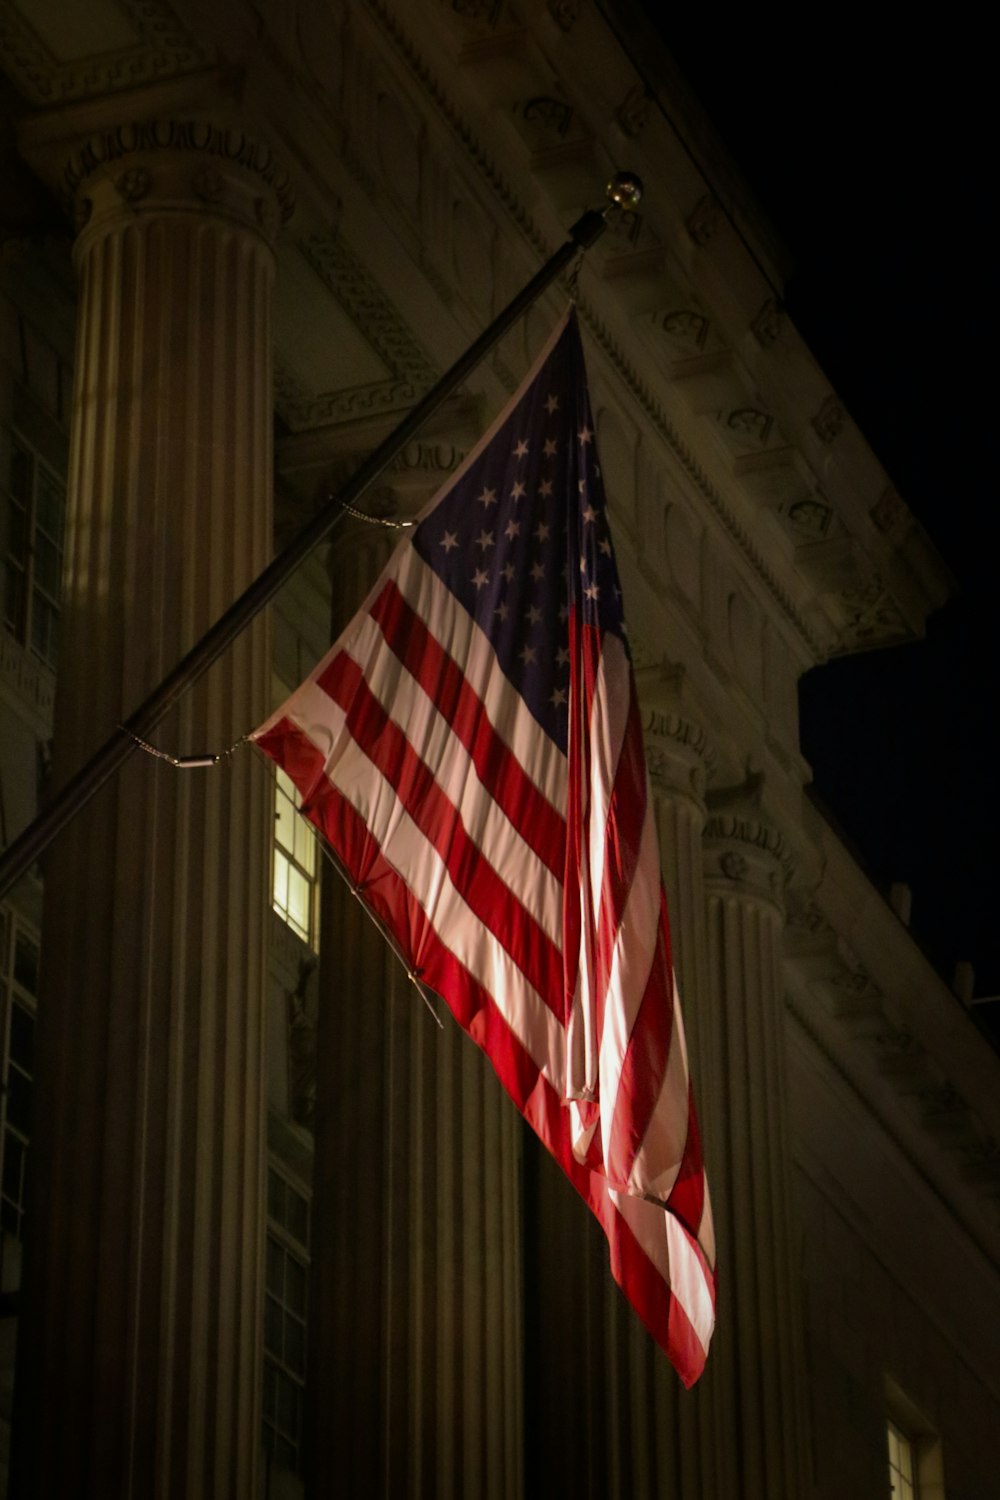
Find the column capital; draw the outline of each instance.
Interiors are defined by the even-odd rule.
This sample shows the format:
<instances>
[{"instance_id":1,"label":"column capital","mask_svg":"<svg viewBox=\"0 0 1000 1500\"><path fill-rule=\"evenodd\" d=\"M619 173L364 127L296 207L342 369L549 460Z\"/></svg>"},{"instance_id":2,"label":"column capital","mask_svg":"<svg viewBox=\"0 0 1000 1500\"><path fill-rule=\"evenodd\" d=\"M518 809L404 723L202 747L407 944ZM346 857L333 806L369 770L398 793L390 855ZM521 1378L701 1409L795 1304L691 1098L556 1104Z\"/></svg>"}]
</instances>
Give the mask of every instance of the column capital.
<instances>
[{"instance_id":1,"label":"column capital","mask_svg":"<svg viewBox=\"0 0 1000 1500\"><path fill-rule=\"evenodd\" d=\"M704 814L707 784L716 769L716 752L706 725L711 721L693 689L682 665L665 662L653 668L637 671L637 685L642 706L643 737L648 771L653 789L662 795L678 794L689 797Z\"/></svg>"},{"instance_id":2,"label":"column capital","mask_svg":"<svg viewBox=\"0 0 1000 1500\"><path fill-rule=\"evenodd\" d=\"M792 854L786 839L764 808L764 776L760 773L748 773L744 782L731 787L717 789L708 794L708 816L704 831L705 870L706 882L716 889L740 895L748 899L766 899L783 911L785 890L794 872Z\"/></svg>"},{"instance_id":3,"label":"column capital","mask_svg":"<svg viewBox=\"0 0 1000 1500\"><path fill-rule=\"evenodd\" d=\"M280 156L259 132L242 118L236 86L228 75L213 73L92 101L30 117L21 128L19 142L22 154L58 194L83 238L125 216L134 221L148 214L191 210L227 219L254 232L273 246L280 228L290 218L295 202L289 174Z\"/></svg>"}]
</instances>

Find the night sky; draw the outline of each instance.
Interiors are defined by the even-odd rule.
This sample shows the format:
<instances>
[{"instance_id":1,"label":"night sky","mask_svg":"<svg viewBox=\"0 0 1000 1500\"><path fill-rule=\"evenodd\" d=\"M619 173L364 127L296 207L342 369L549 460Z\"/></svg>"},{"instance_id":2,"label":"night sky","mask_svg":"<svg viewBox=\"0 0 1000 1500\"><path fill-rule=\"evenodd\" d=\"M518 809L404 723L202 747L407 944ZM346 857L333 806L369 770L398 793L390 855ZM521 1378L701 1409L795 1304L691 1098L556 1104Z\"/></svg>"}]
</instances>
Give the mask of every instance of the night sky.
<instances>
[{"instance_id":1,"label":"night sky","mask_svg":"<svg viewBox=\"0 0 1000 1500\"><path fill-rule=\"evenodd\" d=\"M925 642L836 661L807 675L801 690L802 748L814 771L816 791L878 885L905 880L913 890L912 931L949 981L958 958L975 963L977 997L1000 994L1000 954L995 916L1000 890L995 844L997 795L992 763L1000 727L995 705L996 573L992 533L995 486L986 446L992 418L987 345L995 250L986 222L996 174L989 156L987 51L954 26L922 35L913 18L883 37L849 27L839 15L805 11L779 35L756 14L701 20L672 11L662 27L669 48L790 252L796 268L786 285L786 308L902 495L957 578L958 597L930 620ZM978 1009L1000 1038L1000 1004Z\"/></svg>"}]
</instances>

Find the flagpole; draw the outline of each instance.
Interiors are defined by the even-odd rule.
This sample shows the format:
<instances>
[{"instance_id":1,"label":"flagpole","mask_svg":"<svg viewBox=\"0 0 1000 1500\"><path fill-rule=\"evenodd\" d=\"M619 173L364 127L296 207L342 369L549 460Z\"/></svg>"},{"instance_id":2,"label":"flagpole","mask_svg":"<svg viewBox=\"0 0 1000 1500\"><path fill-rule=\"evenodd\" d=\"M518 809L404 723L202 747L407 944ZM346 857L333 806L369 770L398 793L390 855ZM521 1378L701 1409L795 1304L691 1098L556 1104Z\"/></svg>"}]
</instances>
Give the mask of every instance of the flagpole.
<instances>
[{"instance_id":1,"label":"flagpole","mask_svg":"<svg viewBox=\"0 0 1000 1500\"><path fill-rule=\"evenodd\" d=\"M605 228L614 208L635 209L641 197L642 183L633 173L618 173L607 186L608 206L602 210L588 210L571 228L567 240L380 445L191 648L144 701L71 778L0 856L0 899L48 847L56 836L100 789L184 693L203 675L278 591L317 544L327 535L344 511L379 476L429 418L578 253L592 247Z\"/></svg>"}]
</instances>

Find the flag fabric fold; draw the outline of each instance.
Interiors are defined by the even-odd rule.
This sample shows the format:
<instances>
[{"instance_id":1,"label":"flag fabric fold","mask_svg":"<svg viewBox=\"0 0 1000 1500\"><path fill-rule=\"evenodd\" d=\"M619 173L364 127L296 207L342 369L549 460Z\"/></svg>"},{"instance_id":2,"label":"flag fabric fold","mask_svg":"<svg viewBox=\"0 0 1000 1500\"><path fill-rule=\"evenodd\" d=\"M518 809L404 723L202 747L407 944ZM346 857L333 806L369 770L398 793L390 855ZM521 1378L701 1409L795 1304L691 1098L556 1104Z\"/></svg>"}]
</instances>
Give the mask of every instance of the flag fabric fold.
<instances>
[{"instance_id":1,"label":"flag fabric fold","mask_svg":"<svg viewBox=\"0 0 1000 1500\"><path fill-rule=\"evenodd\" d=\"M302 809L330 843L355 890L388 933L421 984L437 992L488 1057L511 1097L595 1213L608 1239L612 1274L688 1386L703 1370L715 1317L714 1235L678 1000L636 695L575 313L570 310L507 408L407 534L359 612L309 678L251 738L289 774L302 796Z\"/></svg>"}]
</instances>

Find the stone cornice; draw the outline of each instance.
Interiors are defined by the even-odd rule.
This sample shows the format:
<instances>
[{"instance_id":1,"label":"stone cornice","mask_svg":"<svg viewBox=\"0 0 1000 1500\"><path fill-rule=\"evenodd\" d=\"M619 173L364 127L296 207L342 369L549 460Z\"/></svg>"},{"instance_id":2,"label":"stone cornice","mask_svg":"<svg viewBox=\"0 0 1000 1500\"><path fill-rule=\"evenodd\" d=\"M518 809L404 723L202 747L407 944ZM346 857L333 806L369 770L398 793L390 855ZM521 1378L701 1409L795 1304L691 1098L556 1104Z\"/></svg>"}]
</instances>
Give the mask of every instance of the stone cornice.
<instances>
[{"instance_id":1,"label":"stone cornice","mask_svg":"<svg viewBox=\"0 0 1000 1500\"><path fill-rule=\"evenodd\" d=\"M621 345L585 298L580 298L580 316L617 373L695 486L717 516L757 576L771 594L810 652L818 660L825 659L829 646L812 628L805 616L768 564L746 528L701 467L649 387L626 355Z\"/></svg>"},{"instance_id":2,"label":"stone cornice","mask_svg":"<svg viewBox=\"0 0 1000 1500\"><path fill-rule=\"evenodd\" d=\"M975 1246L991 1265L996 1264L996 1250L961 1200L961 1195L942 1189L941 1182L954 1183L956 1176L953 1165L945 1172L932 1174L928 1170L927 1144L922 1132L917 1132L911 1120L899 1118L897 1109L876 1098L869 1081L863 1078L863 1071L854 1064L862 1059L850 1056L838 1039L832 1038L828 1027L802 994L786 988L785 1006L802 1032L819 1051L827 1064L849 1089L856 1100L868 1112L926 1186L954 1217Z\"/></svg>"},{"instance_id":3,"label":"stone cornice","mask_svg":"<svg viewBox=\"0 0 1000 1500\"><path fill-rule=\"evenodd\" d=\"M610 328L586 298L578 298L581 318L618 375L648 419L721 522L759 579L773 596L814 660L824 660L828 653L828 643L820 638L765 560L748 531L702 469ZM377 19L401 60L432 101L443 120L457 138L522 234L544 259L554 248L479 136L384 0L370 0L366 10Z\"/></svg>"}]
</instances>

